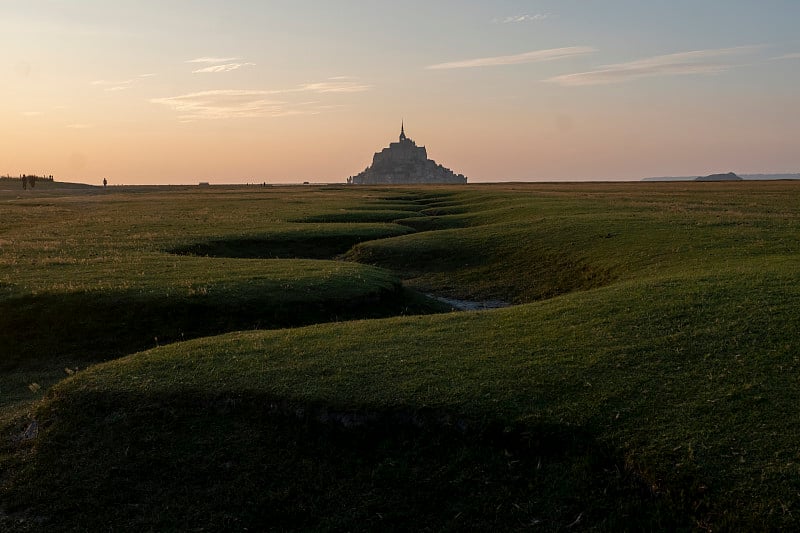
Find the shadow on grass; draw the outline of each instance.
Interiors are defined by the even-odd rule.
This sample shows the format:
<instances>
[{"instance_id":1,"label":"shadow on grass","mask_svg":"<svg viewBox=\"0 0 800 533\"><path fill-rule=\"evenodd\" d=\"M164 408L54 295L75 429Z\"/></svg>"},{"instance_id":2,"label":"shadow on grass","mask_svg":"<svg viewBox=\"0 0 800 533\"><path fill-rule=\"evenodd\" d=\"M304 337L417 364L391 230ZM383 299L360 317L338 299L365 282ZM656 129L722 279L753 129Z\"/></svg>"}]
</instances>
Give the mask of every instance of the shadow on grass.
<instances>
[{"instance_id":1,"label":"shadow on grass","mask_svg":"<svg viewBox=\"0 0 800 533\"><path fill-rule=\"evenodd\" d=\"M56 359L72 358L76 361L91 362L109 360L166 343L240 330L294 327L316 323L448 311L443 305L398 285L393 288L364 294L358 297L275 301L274 295L257 293L242 297L205 297L144 295L120 292L52 294L18 298L0 301L0 344L3 348L0 371L6 371L19 365L34 366Z\"/></svg>"},{"instance_id":2,"label":"shadow on grass","mask_svg":"<svg viewBox=\"0 0 800 533\"><path fill-rule=\"evenodd\" d=\"M311 259L331 259L345 252L360 240L355 239L339 238L335 239L325 238L313 238L286 240L245 238L243 239L233 239L213 240L174 248L166 251L178 255L191 255L205 257L218 257L260 259L296 258Z\"/></svg>"},{"instance_id":3,"label":"shadow on grass","mask_svg":"<svg viewBox=\"0 0 800 533\"><path fill-rule=\"evenodd\" d=\"M416 211L408 210L393 210L354 210L345 212L329 213L308 216L301 219L297 219L292 222L311 223L385 223L392 222L416 215Z\"/></svg>"},{"instance_id":4,"label":"shadow on grass","mask_svg":"<svg viewBox=\"0 0 800 533\"><path fill-rule=\"evenodd\" d=\"M271 238L234 238L218 239L176 247L165 251L178 255L191 255L205 257L218 257L260 259L282 259L291 258L314 259L332 259L346 252L353 246L364 241L401 234L396 231L385 235L377 234L373 235L356 233L327 235L295 235L279 236Z\"/></svg>"},{"instance_id":5,"label":"shadow on grass","mask_svg":"<svg viewBox=\"0 0 800 533\"><path fill-rule=\"evenodd\" d=\"M676 530L683 526L665 505L637 483L587 431L575 427L552 425L510 431L501 424L484 427L473 426L443 412L334 410L278 404L274 398L256 394L215 397L193 390L160 395L73 390L38 413L41 426L35 453L16 476L3 499L20 521L35 516L40 525L57 525L62 529L117 530L235 529L270 530L528 530ZM86 513L85 502L92 502L92 513Z\"/></svg>"},{"instance_id":6,"label":"shadow on grass","mask_svg":"<svg viewBox=\"0 0 800 533\"><path fill-rule=\"evenodd\" d=\"M431 216L416 216L398 220L397 223L411 228L417 232L464 228L469 225L464 218L452 216L439 216L433 215Z\"/></svg>"}]
</instances>

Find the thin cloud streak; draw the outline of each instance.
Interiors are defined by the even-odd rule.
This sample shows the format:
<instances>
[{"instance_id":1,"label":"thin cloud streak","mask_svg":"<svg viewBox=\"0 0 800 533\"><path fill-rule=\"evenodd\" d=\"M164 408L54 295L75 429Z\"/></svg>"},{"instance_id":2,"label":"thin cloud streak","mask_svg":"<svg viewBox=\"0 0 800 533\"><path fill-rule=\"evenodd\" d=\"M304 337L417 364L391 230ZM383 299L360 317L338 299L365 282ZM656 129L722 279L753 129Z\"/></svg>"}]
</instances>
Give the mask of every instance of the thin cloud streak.
<instances>
[{"instance_id":1,"label":"thin cloud streak","mask_svg":"<svg viewBox=\"0 0 800 533\"><path fill-rule=\"evenodd\" d=\"M770 59L774 61L785 60L791 60L800 59L800 52L795 52L797 53L790 53L775 57L774 57Z\"/></svg>"},{"instance_id":2,"label":"thin cloud streak","mask_svg":"<svg viewBox=\"0 0 800 533\"><path fill-rule=\"evenodd\" d=\"M463 60L430 65L424 68L431 70L487 67L551 61L597 52L595 48L586 46L579 46L577 47L569 47L532 51L519 54Z\"/></svg>"},{"instance_id":3,"label":"thin cloud streak","mask_svg":"<svg viewBox=\"0 0 800 533\"><path fill-rule=\"evenodd\" d=\"M236 57L199 57L191 60L187 60L186 63L212 63L210 64L219 63L226 63L240 60L242 58Z\"/></svg>"},{"instance_id":4,"label":"thin cloud streak","mask_svg":"<svg viewBox=\"0 0 800 533\"><path fill-rule=\"evenodd\" d=\"M103 90L112 92L121 91L129 89L136 83L142 80L156 76L152 73L145 74L142 74L130 79L116 81L110 80L100 79L92 81L91 85L105 88Z\"/></svg>"},{"instance_id":5,"label":"thin cloud streak","mask_svg":"<svg viewBox=\"0 0 800 533\"><path fill-rule=\"evenodd\" d=\"M91 85L100 86L116 86L127 85L131 84L134 80L130 79L119 81L110 81L101 79L99 80L95 80L91 82Z\"/></svg>"},{"instance_id":6,"label":"thin cloud streak","mask_svg":"<svg viewBox=\"0 0 800 533\"><path fill-rule=\"evenodd\" d=\"M344 77L336 77L324 82L310 83L301 85L298 91L307 91L319 93L351 93L369 91L373 86L360 83Z\"/></svg>"},{"instance_id":7,"label":"thin cloud streak","mask_svg":"<svg viewBox=\"0 0 800 533\"><path fill-rule=\"evenodd\" d=\"M584 86L620 83L648 77L682 75L713 74L724 72L738 66L732 63L714 62L708 60L745 55L763 48L763 46L741 46L741 47L701 50L656 56L624 63L605 65L596 70L557 76L544 81L565 86Z\"/></svg>"},{"instance_id":8,"label":"thin cloud streak","mask_svg":"<svg viewBox=\"0 0 800 533\"><path fill-rule=\"evenodd\" d=\"M525 14L495 19L494 22L498 22L503 24L516 23L528 22L537 21L541 21L551 17L551 15L547 13L542 14Z\"/></svg>"},{"instance_id":9,"label":"thin cloud streak","mask_svg":"<svg viewBox=\"0 0 800 533\"><path fill-rule=\"evenodd\" d=\"M275 92L258 90L211 90L192 93L171 97L150 99L150 102L163 105L181 113L179 118L183 120L192 119L209 119L248 118L268 116L284 112L286 102L269 98Z\"/></svg>"},{"instance_id":10,"label":"thin cloud streak","mask_svg":"<svg viewBox=\"0 0 800 533\"><path fill-rule=\"evenodd\" d=\"M201 91L177 96L149 99L151 103L163 105L181 113L178 118L184 123L199 119L217 119L275 117L304 114L318 114L332 107L328 105L321 105L317 101L291 102L285 100L293 94L355 93L370 90L372 86L361 83L355 78L340 76L321 82L303 84L295 88L276 90L257 90L235 89ZM283 95L283 99L277 99L278 95Z\"/></svg>"},{"instance_id":11,"label":"thin cloud streak","mask_svg":"<svg viewBox=\"0 0 800 533\"><path fill-rule=\"evenodd\" d=\"M192 73L217 73L234 71L246 66L254 66L256 63L251 63L228 63L210 66L202 68L192 71Z\"/></svg>"}]
</instances>

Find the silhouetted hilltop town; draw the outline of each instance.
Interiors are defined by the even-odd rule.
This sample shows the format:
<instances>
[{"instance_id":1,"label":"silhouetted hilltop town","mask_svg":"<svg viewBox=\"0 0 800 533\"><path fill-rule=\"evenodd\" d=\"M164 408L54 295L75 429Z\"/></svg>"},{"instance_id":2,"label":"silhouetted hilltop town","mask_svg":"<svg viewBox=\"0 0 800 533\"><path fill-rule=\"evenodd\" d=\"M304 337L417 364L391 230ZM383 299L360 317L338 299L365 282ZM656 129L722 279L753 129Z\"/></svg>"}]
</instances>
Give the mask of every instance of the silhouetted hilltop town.
<instances>
[{"instance_id":1,"label":"silhouetted hilltop town","mask_svg":"<svg viewBox=\"0 0 800 533\"><path fill-rule=\"evenodd\" d=\"M461 174L457 174L428 158L426 148L422 146L417 146L415 142L406 136L404 132L404 125L401 123L401 130L398 142L392 143L381 151L374 154L372 165L356 176L348 177L347 183L352 184L461 184L467 183L467 178Z\"/></svg>"}]
</instances>

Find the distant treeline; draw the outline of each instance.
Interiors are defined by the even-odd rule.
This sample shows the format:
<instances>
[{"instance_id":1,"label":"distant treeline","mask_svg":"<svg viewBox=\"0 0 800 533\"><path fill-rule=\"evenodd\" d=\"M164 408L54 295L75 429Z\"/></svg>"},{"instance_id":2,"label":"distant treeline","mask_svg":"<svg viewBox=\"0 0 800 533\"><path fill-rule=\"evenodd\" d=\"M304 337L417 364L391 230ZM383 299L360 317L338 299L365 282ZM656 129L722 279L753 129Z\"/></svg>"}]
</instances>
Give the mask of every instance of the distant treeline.
<instances>
[{"instance_id":1,"label":"distant treeline","mask_svg":"<svg viewBox=\"0 0 800 533\"><path fill-rule=\"evenodd\" d=\"M45 176L41 176L24 174L19 176L19 178L7 175L2 177L0 177L0 181L19 181L21 184L23 189L26 190L30 187L31 189L35 188L36 183L41 180L53 182L53 175Z\"/></svg>"},{"instance_id":2,"label":"distant treeline","mask_svg":"<svg viewBox=\"0 0 800 533\"><path fill-rule=\"evenodd\" d=\"M17 181L25 179L39 181L54 181L53 175L48 175L46 176L42 175L28 174L24 174L19 176L14 176L6 175L0 176L0 180L6 181L9 180L15 180Z\"/></svg>"}]
</instances>

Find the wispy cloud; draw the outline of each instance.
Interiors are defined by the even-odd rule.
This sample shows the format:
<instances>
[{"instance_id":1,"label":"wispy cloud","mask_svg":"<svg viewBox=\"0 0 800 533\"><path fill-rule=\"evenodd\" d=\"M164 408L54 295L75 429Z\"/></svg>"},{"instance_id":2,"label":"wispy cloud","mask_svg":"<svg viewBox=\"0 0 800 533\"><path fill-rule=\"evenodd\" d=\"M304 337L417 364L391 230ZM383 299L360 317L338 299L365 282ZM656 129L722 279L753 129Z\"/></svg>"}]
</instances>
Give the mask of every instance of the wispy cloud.
<instances>
[{"instance_id":1,"label":"wispy cloud","mask_svg":"<svg viewBox=\"0 0 800 533\"><path fill-rule=\"evenodd\" d=\"M20 113L24 116L31 117L40 116L44 114L42 111L24 111Z\"/></svg>"},{"instance_id":2,"label":"wispy cloud","mask_svg":"<svg viewBox=\"0 0 800 533\"><path fill-rule=\"evenodd\" d=\"M742 46L740 47L702 50L663 55L623 63L604 65L595 70L591 71L562 75L551 78L545 81L566 86L581 86L620 83L647 77L662 76L712 74L724 72L739 65L732 62L722 61L727 58L734 58L751 53L764 47L761 46Z\"/></svg>"},{"instance_id":3,"label":"wispy cloud","mask_svg":"<svg viewBox=\"0 0 800 533\"><path fill-rule=\"evenodd\" d=\"M800 59L800 52L795 52L797 53L790 53L775 57L771 58L771 60L791 60Z\"/></svg>"},{"instance_id":4,"label":"wispy cloud","mask_svg":"<svg viewBox=\"0 0 800 533\"><path fill-rule=\"evenodd\" d=\"M217 73L233 71L241 68L247 66L252 66L256 64L247 62L245 63L228 63L213 65L205 67L192 71L194 73Z\"/></svg>"},{"instance_id":5,"label":"wispy cloud","mask_svg":"<svg viewBox=\"0 0 800 533\"><path fill-rule=\"evenodd\" d=\"M361 83L355 78L342 76L319 82L302 84L296 87L287 89L267 90L232 89L202 91L177 96L151 99L149 102L166 106L180 113L179 119L185 121L204 119L220 119L266 117L276 117L303 114L316 114L339 107L317 101L297 101L297 95L336 93L351 93L369 90L371 86Z\"/></svg>"},{"instance_id":6,"label":"wispy cloud","mask_svg":"<svg viewBox=\"0 0 800 533\"><path fill-rule=\"evenodd\" d=\"M208 63L212 64L219 63L224 63L233 62L241 59L237 57L199 57L191 60L187 60L186 63Z\"/></svg>"},{"instance_id":7,"label":"wispy cloud","mask_svg":"<svg viewBox=\"0 0 800 533\"><path fill-rule=\"evenodd\" d=\"M112 92L127 90L131 88L134 81L132 78L127 80L118 81L98 80L92 81L92 85L103 87L103 91Z\"/></svg>"},{"instance_id":8,"label":"wispy cloud","mask_svg":"<svg viewBox=\"0 0 800 533\"><path fill-rule=\"evenodd\" d=\"M575 56L593 53L597 50L592 47L582 46L561 48L532 51L514 55L498 56L463 60L437 64L427 66L426 69L450 69L484 67L521 64L558 60Z\"/></svg>"},{"instance_id":9,"label":"wispy cloud","mask_svg":"<svg viewBox=\"0 0 800 533\"><path fill-rule=\"evenodd\" d=\"M155 77L153 73L139 75L133 78L122 80L110 80L100 79L92 81L90 85L101 87L103 87L105 91L121 91L129 89L136 83L141 80L146 78Z\"/></svg>"},{"instance_id":10,"label":"wispy cloud","mask_svg":"<svg viewBox=\"0 0 800 533\"><path fill-rule=\"evenodd\" d=\"M93 127L93 125L92 124L82 123L74 123L66 126L67 128L76 129L88 129Z\"/></svg>"},{"instance_id":11,"label":"wispy cloud","mask_svg":"<svg viewBox=\"0 0 800 533\"><path fill-rule=\"evenodd\" d=\"M91 81L91 85L100 86L116 86L127 85L131 84L134 80L130 79L119 81L112 81L102 79L98 80Z\"/></svg>"},{"instance_id":12,"label":"wispy cloud","mask_svg":"<svg viewBox=\"0 0 800 533\"><path fill-rule=\"evenodd\" d=\"M551 17L550 13L541 13L537 14L524 14L494 19L493 22L498 23L506 24L513 23L517 23L537 21L541 21Z\"/></svg>"},{"instance_id":13,"label":"wispy cloud","mask_svg":"<svg viewBox=\"0 0 800 533\"><path fill-rule=\"evenodd\" d=\"M351 78L341 76L339 77L329 78L327 81L321 82L302 84L297 90L302 91L307 91L319 93L347 93L362 92L372 89L371 85L361 83Z\"/></svg>"},{"instance_id":14,"label":"wispy cloud","mask_svg":"<svg viewBox=\"0 0 800 533\"><path fill-rule=\"evenodd\" d=\"M171 97L151 99L150 102L167 106L181 113L180 119L207 119L246 118L268 116L283 113L286 102L270 98L276 92L259 90L212 90L192 93Z\"/></svg>"}]
</instances>

